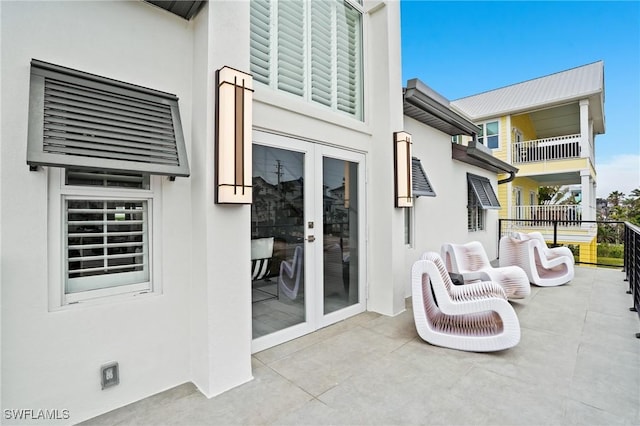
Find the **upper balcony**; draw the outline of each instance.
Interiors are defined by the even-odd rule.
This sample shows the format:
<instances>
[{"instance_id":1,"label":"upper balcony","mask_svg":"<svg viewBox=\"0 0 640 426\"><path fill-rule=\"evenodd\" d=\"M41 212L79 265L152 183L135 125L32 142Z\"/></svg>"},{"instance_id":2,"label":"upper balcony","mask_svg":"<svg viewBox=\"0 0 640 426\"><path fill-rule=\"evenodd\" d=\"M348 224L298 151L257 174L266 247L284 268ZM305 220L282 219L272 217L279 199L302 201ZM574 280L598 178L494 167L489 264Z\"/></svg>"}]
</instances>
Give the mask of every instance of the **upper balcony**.
<instances>
[{"instance_id":1,"label":"upper balcony","mask_svg":"<svg viewBox=\"0 0 640 426\"><path fill-rule=\"evenodd\" d=\"M512 152L511 164L522 164L551 161L556 160L563 160L580 158L582 149L580 144L581 138L581 134L574 134L531 140L516 142L512 144Z\"/></svg>"}]
</instances>

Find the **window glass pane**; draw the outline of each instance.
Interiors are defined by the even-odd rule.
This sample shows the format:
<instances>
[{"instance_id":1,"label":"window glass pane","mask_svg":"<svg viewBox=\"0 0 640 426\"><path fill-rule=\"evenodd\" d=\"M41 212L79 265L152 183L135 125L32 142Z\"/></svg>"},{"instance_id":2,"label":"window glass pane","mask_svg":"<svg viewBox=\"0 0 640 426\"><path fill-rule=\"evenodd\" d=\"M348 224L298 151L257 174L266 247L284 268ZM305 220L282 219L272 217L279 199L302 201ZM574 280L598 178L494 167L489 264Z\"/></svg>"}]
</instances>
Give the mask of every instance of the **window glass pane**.
<instances>
[{"instance_id":1,"label":"window glass pane","mask_svg":"<svg viewBox=\"0 0 640 426\"><path fill-rule=\"evenodd\" d=\"M250 69L255 79L274 88L291 93L362 119L363 115L362 16L359 5L341 1L307 1L293 0L277 2L265 0L252 0L250 11Z\"/></svg>"},{"instance_id":2,"label":"window glass pane","mask_svg":"<svg viewBox=\"0 0 640 426\"><path fill-rule=\"evenodd\" d=\"M270 12L271 5L269 0L252 0L250 10L250 70L255 80L267 84L270 82L270 68L271 40L272 38L270 24L271 15Z\"/></svg>"},{"instance_id":3,"label":"window glass pane","mask_svg":"<svg viewBox=\"0 0 640 426\"><path fill-rule=\"evenodd\" d=\"M278 3L278 89L300 96L304 96L305 80L305 16L304 10L305 3L301 1L284 1Z\"/></svg>"},{"instance_id":4,"label":"window glass pane","mask_svg":"<svg viewBox=\"0 0 640 426\"><path fill-rule=\"evenodd\" d=\"M333 95L333 72L332 68L333 54L332 7L331 3L326 1L316 1L310 3L311 13L311 94L312 100L331 107Z\"/></svg>"},{"instance_id":5,"label":"window glass pane","mask_svg":"<svg viewBox=\"0 0 640 426\"><path fill-rule=\"evenodd\" d=\"M306 318L304 270L305 226L304 197L305 153L253 144L252 154L253 174L253 202L251 206L251 232L252 258L247 267L251 266L252 284L252 297L253 339L305 322Z\"/></svg>"},{"instance_id":6,"label":"window glass pane","mask_svg":"<svg viewBox=\"0 0 640 426\"><path fill-rule=\"evenodd\" d=\"M66 294L138 283L149 281L149 267L147 209L147 201L141 200L67 200L65 204L66 208L66 219L65 236L67 260L67 277Z\"/></svg>"},{"instance_id":7,"label":"window glass pane","mask_svg":"<svg viewBox=\"0 0 640 426\"><path fill-rule=\"evenodd\" d=\"M487 144L488 148L495 149L497 149L499 146L499 137L497 136L488 136L487 139Z\"/></svg>"},{"instance_id":8,"label":"window glass pane","mask_svg":"<svg viewBox=\"0 0 640 426\"><path fill-rule=\"evenodd\" d=\"M486 131L488 136L494 135L498 135L499 130L499 126L497 121L494 122L486 123Z\"/></svg>"},{"instance_id":9,"label":"window glass pane","mask_svg":"<svg viewBox=\"0 0 640 426\"><path fill-rule=\"evenodd\" d=\"M410 208L405 208L404 232L404 236L405 244L407 245L411 245L412 243L411 239L412 225L412 209Z\"/></svg>"},{"instance_id":10,"label":"window glass pane","mask_svg":"<svg viewBox=\"0 0 640 426\"><path fill-rule=\"evenodd\" d=\"M83 186L114 187L145 189L150 189L150 179L149 175L130 173L95 171L72 169L65 169L65 181L66 185Z\"/></svg>"},{"instance_id":11,"label":"window glass pane","mask_svg":"<svg viewBox=\"0 0 640 426\"><path fill-rule=\"evenodd\" d=\"M361 15L357 10L343 2L338 2L336 6L336 18L337 86L337 106L339 110L361 117L362 93L362 32Z\"/></svg>"},{"instance_id":12,"label":"window glass pane","mask_svg":"<svg viewBox=\"0 0 640 426\"><path fill-rule=\"evenodd\" d=\"M359 244L358 225L359 216L358 207L359 203L358 184L358 164L351 162L332 158L323 157L323 229L324 245L323 249L324 303L324 315L357 303L359 299L358 293L359 273L358 265L360 255L358 251Z\"/></svg>"}]
</instances>

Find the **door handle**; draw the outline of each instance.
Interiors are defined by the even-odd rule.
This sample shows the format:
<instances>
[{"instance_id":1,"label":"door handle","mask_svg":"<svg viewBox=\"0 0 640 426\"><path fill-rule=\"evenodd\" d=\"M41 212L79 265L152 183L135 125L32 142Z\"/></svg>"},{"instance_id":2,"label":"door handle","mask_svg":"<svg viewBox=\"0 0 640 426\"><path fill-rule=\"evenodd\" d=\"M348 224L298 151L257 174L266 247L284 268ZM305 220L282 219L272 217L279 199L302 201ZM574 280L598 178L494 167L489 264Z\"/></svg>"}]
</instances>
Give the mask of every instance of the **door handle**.
<instances>
[{"instance_id":1,"label":"door handle","mask_svg":"<svg viewBox=\"0 0 640 426\"><path fill-rule=\"evenodd\" d=\"M314 242L315 240L315 236L311 235L309 235L306 240L309 242Z\"/></svg>"}]
</instances>

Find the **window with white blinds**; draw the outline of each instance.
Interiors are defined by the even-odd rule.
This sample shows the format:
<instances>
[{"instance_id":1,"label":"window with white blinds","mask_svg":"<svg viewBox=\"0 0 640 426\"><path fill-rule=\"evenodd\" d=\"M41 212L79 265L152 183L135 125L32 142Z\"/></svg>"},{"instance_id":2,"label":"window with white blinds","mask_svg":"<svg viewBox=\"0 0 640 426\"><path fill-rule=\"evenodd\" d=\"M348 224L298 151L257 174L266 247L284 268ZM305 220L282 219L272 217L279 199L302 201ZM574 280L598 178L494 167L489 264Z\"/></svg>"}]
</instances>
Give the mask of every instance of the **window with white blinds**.
<instances>
[{"instance_id":1,"label":"window with white blinds","mask_svg":"<svg viewBox=\"0 0 640 426\"><path fill-rule=\"evenodd\" d=\"M149 176L135 173L119 173L66 169L65 174L65 184L62 190L64 263L65 276L64 293L67 303L100 296L151 290L151 246L150 242L151 216L150 212L153 204L153 194L150 190ZM87 187L92 187L91 196L83 195ZM140 191L139 197L135 192Z\"/></svg>"},{"instance_id":2,"label":"window with white blinds","mask_svg":"<svg viewBox=\"0 0 640 426\"><path fill-rule=\"evenodd\" d=\"M250 46L251 58L251 71L255 80L275 88L362 119L363 115L362 26L362 8L360 4L351 0L319 1L294 0L290 1L252 0L250 20L251 32Z\"/></svg>"}]
</instances>

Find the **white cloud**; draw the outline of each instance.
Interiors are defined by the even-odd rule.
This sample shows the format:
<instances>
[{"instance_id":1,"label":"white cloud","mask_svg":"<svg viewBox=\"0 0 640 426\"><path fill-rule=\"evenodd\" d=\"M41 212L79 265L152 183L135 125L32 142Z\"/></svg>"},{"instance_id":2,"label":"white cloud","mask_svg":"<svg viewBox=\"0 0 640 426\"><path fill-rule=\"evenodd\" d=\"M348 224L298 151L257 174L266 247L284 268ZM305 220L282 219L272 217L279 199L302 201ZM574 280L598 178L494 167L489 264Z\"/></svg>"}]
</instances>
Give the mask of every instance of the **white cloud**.
<instances>
[{"instance_id":1,"label":"white cloud","mask_svg":"<svg viewBox=\"0 0 640 426\"><path fill-rule=\"evenodd\" d=\"M628 196L633 189L640 188L640 155L632 154L616 155L602 163L596 163L597 180L596 193L598 198L606 198L612 191L619 191Z\"/></svg>"}]
</instances>

